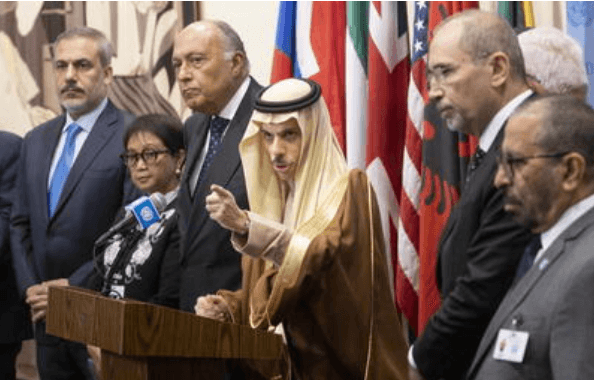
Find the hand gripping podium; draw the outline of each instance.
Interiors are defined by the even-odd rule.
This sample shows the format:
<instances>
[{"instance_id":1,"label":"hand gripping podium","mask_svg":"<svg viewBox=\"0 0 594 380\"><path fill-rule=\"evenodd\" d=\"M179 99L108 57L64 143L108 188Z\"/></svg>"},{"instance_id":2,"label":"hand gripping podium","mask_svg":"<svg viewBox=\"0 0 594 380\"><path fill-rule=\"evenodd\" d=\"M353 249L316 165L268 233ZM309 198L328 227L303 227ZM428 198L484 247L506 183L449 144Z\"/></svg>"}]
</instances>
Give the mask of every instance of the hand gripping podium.
<instances>
[{"instance_id":1,"label":"hand gripping podium","mask_svg":"<svg viewBox=\"0 0 594 380\"><path fill-rule=\"evenodd\" d=\"M248 361L261 368L270 368L281 356L283 343L281 337L274 334L257 331L246 326L221 322L197 316L190 313L133 300L118 300L105 297L93 291L74 287L51 287L49 293L49 306L46 321L47 333L69 340L101 347L102 378L111 380L202 379L221 379L228 364L236 360Z\"/></svg>"}]
</instances>

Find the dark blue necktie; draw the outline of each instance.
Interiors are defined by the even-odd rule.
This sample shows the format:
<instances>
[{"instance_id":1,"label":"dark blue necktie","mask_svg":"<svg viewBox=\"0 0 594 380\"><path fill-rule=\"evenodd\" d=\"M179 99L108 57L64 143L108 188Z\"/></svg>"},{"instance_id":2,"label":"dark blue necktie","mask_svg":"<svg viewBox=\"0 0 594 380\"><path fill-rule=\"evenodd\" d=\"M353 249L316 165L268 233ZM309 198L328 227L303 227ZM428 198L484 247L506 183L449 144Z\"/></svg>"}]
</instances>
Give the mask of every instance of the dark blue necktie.
<instances>
[{"instance_id":1,"label":"dark blue necktie","mask_svg":"<svg viewBox=\"0 0 594 380\"><path fill-rule=\"evenodd\" d=\"M525 274L529 270L533 263L538 252L542 246L540 233L532 239L526 247L524 252L521 258L518 266L516 271L515 282L519 281Z\"/></svg>"},{"instance_id":2,"label":"dark blue necktie","mask_svg":"<svg viewBox=\"0 0 594 380\"><path fill-rule=\"evenodd\" d=\"M201 183L206 177L207 172L209 167L212 163L216 155L220 149L222 138L223 133L230 120L216 116L211 119L210 126L210 136L208 149L204 159L203 163L197 183L194 192L198 189Z\"/></svg>"},{"instance_id":3,"label":"dark blue necktie","mask_svg":"<svg viewBox=\"0 0 594 380\"><path fill-rule=\"evenodd\" d=\"M60 157L56 165L48 191L48 208L49 216L52 217L56 209L63 188L74 160L75 144L77 135L82 129L79 125L72 123L67 129L67 134L64 146Z\"/></svg>"}]
</instances>

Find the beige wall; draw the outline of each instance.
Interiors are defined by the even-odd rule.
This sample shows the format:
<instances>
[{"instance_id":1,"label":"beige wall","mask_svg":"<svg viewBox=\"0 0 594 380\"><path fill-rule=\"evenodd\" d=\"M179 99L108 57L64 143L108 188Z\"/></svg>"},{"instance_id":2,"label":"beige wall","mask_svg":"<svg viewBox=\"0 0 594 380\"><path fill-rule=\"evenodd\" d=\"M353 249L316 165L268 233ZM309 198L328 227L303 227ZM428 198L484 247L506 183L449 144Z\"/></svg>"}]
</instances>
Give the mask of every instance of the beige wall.
<instances>
[{"instance_id":1,"label":"beige wall","mask_svg":"<svg viewBox=\"0 0 594 380\"><path fill-rule=\"evenodd\" d=\"M273 55L279 1L273 1L206 1L201 3L203 18L212 19L220 19L229 23L238 33L242 39L251 65L251 74L263 85L269 84Z\"/></svg>"}]
</instances>

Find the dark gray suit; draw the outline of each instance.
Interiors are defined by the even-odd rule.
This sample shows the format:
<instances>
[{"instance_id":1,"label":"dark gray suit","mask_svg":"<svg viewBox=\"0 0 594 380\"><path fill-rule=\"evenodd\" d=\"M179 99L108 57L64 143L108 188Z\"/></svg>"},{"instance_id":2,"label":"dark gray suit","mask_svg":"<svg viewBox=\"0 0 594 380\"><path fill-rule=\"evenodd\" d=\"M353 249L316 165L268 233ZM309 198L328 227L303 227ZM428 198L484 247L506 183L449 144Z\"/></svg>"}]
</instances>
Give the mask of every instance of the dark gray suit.
<instances>
[{"instance_id":1,"label":"dark gray suit","mask_svg":"<svg viewBox=\"0 0 594 380\"><path fill-rule=\"evenodd\" d=\"M482 339L468 374L469 379L495 379L500 380L533 379L545 380L549 379L572 380L594 378L594 209L591 209L567 228L540 257L526 274L508 293L499 306ZM494 346L500 328L513 329L512 322L515 318L517 325L517 330L529 332L529 338L523 363L513 363L493 359Z\"/></svg>"},{"instance_id":2,"label":"dark gray suit","mask_svg":"<svg viewBox=\"0 0 594 380\"><path fill-rule=\"evenodd\" d=\"M205 198L210 192L210 184L217 184L232 192L240 208L247 209L248 203L243 172L238 147L252 114L257 94L263 88L251 77L249 87L233 119L229 123L222 142L222 147L215 157L204 180L200 183L193 197L191 196L190 179L206 141L210 116L199 113L194 114L185 122L184 137L188 151L186 167L183 175L178 198L179 226L181 234L181 259L182 271L180 289L180 309L193 312L197 297L215 292L220 289L236 290L241 286L241 255L234 250L230 241L230 232L211 220L205 208Z\"/></svg>"}]
</instances>

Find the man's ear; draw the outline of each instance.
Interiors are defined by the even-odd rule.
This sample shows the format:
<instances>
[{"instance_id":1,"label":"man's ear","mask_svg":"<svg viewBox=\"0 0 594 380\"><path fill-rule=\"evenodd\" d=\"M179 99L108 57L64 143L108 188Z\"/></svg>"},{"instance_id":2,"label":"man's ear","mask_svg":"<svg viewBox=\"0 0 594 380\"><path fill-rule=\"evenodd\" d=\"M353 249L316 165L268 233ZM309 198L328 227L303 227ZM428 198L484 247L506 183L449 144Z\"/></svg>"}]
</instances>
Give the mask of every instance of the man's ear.
<instances>
[{"instance_id":1,"label":"man's ear","mask_svg":"<svg viewBox=\"0 0 594 380\"><path fill-rule=\"evenodd\" d=\"M494 87L500 87L506 82L510 75L510 70L511 70L509 57L505 53L501 52L495 52L487 58L488 62L487 63L491 70L491 85Z\"/></svg>"},{"instance_id":2,"label":"man's ear","mask_svg":"<svg viewBox=\"0 0 594 380\"><path fill-rule=\"evenodd\" d=\"M238 51L233 53L234 54L232 58L232 72L234 76L238 77L242 75L246 62L246 58L244 54Z\"/></svg>"},{"instance_id":3,"label":"man's ear","mask_svg":"<svg viewBox=\"0 0 594 380\"><path fill-rule=\"evenodd\" d=\"M580 154L576 152L571 152L562 158L562 166L563 174L562 181L562 186L564 190L570 192L576 190L584 181L586 173L586 159Z\"/></svg>"},{"instance_id":4,"label":"man's ear","mask_svg":"<svg viewBox=\"0 0 594 380\"><path fill-rule=\"evenodd\" d=\"M111 84L111 83L113 80L113 69L111 65L109 65L103 68L104 74L104 83L107 85Z\"/></svg>"}]
</instances>

